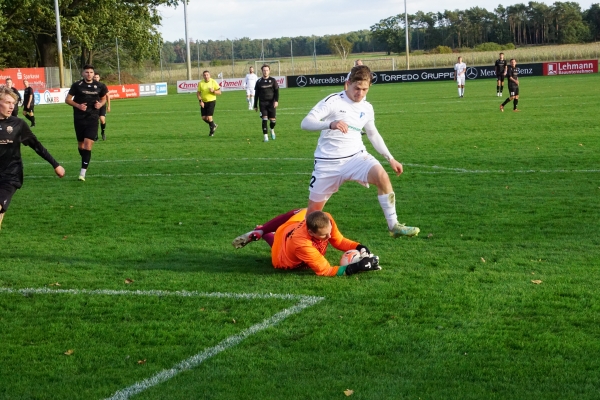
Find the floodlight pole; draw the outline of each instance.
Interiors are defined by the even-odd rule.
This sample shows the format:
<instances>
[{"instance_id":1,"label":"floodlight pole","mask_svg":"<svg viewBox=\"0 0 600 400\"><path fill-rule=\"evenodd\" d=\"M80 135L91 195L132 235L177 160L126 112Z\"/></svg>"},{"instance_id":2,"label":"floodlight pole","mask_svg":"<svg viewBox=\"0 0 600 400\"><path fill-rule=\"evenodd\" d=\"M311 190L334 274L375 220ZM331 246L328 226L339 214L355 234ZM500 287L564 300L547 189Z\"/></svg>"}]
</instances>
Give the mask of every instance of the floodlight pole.
<instances>
[{"instance_id":1,"label":"floodlight pole","mask_svg":"<svg viewBox=\"0 0 600 400\"><path fill-rule=\"evenodd\" d=\"M186 57L187 69L187 79L191 81L191 66L190 49L188 37L188 29L187 8L187 1L189 0L183 0L184 10L184 19L185 31L186 49L187 53Z\"/></svg>"},{"instance_id":2,"label":"floodlight pole","mask_svg":"<svg viewBox=\"0 0 600 400\"><path fill-rule=\"evenodd\" d=\"M61 35L60 20L59 7L58 0L54 0L55 10L56 25L57 39L57 45L59 69L59 84L61 88L64 87L64 78L63 63L62 40Z\"/></svg>"},{"instance_id":3,"label":"floodlight pole","mask_svg":"<svg viewBox=\"0 0 600 400\"><path fill-rule=\"evenodd\" d=\"M407 9L406 0L404 0L405 10L405 30L406 50L406 62L407 70L410 70L409 57L409 30L407 13Z\"/></svg>"}]
</instances>

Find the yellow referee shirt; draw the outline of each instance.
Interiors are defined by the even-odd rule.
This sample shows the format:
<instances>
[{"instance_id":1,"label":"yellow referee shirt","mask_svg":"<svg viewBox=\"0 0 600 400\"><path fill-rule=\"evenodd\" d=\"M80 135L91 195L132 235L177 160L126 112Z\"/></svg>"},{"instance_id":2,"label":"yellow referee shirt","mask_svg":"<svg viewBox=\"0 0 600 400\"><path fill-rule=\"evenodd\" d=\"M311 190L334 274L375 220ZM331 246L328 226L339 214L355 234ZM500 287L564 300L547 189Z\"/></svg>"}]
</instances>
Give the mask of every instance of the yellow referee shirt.
<instances>
[{"instance_id":1,"label":"yellow referee shirt","mask_svg":"<svg viewBox=\"0 0 600 400\"><path fill-rule=\"evenodd\" d=\"M211 87L215 91L221 88L215 80L211 78L207 83L203 78L198 84L198 90L197 90L200 94L201 98L203 102L211 102L216 100L216 95L210 92Z\"/></svg>"}]
</instances>

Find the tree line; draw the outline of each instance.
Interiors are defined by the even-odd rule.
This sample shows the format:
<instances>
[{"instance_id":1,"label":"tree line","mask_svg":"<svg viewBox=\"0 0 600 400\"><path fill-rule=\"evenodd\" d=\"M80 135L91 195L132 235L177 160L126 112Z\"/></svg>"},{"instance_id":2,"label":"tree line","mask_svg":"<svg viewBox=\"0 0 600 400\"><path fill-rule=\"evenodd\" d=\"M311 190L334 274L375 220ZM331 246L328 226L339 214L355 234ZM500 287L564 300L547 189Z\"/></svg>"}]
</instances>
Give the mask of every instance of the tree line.
<instances>
[{"instance_id":1,"label":"tree line","mask_svg":"<svg viewBox=\"0 0 600 400\"><path fill-rule=\"evenodd\" d=\"M594 4L583 12L577 2L556 2L551 5L531 1L527 4L518 4L506 7L500 5L492 11L477 7L468 9L430 13L418 12L408 16L408 27L405 26L403 14L387 17L367 29L336 35L288 37L263 39L190 40L190 56L193 60L274 59L293 56L334 55L345 58L351 53L376 52L399 53L405 51L405 28L409 29L410 49L428 51L444 46L451 48L475 47L491 42L503 44L512 43L516 46L589 42L600 39L600 4ZM125 67L151 62L157 65L161 60L172 63L186 62L186 48L184 39L165 43L157 29L161 20L157 8L162 5L176 6L180 0L61 0L59 11L61 20L62 44L65 64L78 68L87 63L93 63L105 70L116 70L117 59ZM13 67L45 67L58 65L54 4L53 0L0 0L0 68Z\"/></svg>"}]
</instances>

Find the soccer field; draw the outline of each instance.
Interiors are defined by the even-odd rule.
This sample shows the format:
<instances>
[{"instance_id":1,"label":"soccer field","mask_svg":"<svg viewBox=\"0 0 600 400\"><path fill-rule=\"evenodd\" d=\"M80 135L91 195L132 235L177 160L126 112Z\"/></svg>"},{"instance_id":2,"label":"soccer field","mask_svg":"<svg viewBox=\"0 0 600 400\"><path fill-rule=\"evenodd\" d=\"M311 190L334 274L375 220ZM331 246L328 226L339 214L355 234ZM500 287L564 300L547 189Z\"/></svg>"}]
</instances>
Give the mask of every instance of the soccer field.
<instances>
[{"instance_id":1,"label":"soccer field","mask_svg":"<svg viewBox=\"0 0 600 400\"><path fill-rule=\"evenodd\" d=\"M107 120L107 141L95 143L86 182L77 181L80 165L70 106L63 105L36 107L36 136L68 172L62 180L31 149L24 147L25 184L14 196L0 233L0 399L343 399L485 399L597 399L600 392L600 204L599 75L522 78L519 113L513 113L511 102L501 114L493 80L467 81L464 98L458 98L454 82L409 83L372 86L367 98L375 108L376 124L393 156L404 164L404 175L392 177L400 222L422 228L419 237L391 239L374 189L347 182L325 205L346 237L365 243L380 259L382 271L334 278L316 277L312 271L281 271L271 268L269 246L261 241L235 251L231 240L280 213L306 205L318 132L301 131L299 122L320 99L342 88L281 89L275 140L263 144L260 118L247 108L244 92L227 92L218 98L214 120L220 126L212 138L200 118L194 94L113 101ZM342 252L329 248L327 259L336 264ZM369 152L379 157L365 138Z\"/></svg>"}]
</instances>

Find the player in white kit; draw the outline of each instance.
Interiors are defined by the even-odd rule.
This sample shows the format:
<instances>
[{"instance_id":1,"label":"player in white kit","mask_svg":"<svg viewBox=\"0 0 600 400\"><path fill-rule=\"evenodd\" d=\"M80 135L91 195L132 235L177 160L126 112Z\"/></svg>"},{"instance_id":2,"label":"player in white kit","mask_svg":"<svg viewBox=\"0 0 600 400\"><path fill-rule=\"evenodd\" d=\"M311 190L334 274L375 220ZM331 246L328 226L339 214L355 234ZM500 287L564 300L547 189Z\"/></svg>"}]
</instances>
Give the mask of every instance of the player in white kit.
<instances>
[{"instance_id":1,"label":"player in white kit","mask_svg":"<svg viewBox=\"0 0 600 400\"><path fill-rule=\"evenodd\" d=\"M389 176L378 160L368 153L362 141L361 132L364 128L367 136L375 149L387 160L398 177L403 171L403 167L391 154L374 124L374 111L372 105L364 99L371 85L372 75L370 69L365 65L354 67L351 72L347 89L341 92L330 95L318 103L302 121L301 129L321 132L315 152L314 170L309 185L309 200L307 213L322 209L333 193L337 192L341 184L347 181L355 181L368 188L371 183L378 188L378 199L387 221L390 235L395 238L402 236L415 236L420 232L420 228L407 226L399 223L396 215L395 196Z\"/></svg>"},{"instance_id":2,"label":"player in white kit","mask_svg":"<svg viewBox=\"0 0 600 400\"><path fill-rule=\"evenodd\" d=\"M253 108L255 92L255 86L258 79L257 75L254 72L254 68L250 66L249 72L246 76L244 81L244 85L243 85L246 90L248 106L248 110L252 110Z\"/></svg>"},{"instance_id":3,"label":"player in white kit","mask_svg":"<svg viewBox=\"0 0 600 400\"><path fill-rule=\"evenodd\" d=\"M466 71L467 67L465 63L462 61L462 57L458 56L458 61L454 67L455 72L454 76L458 86L458 94L460 98L464 97L464 90Z\"/></svg>"}]
</instances>

